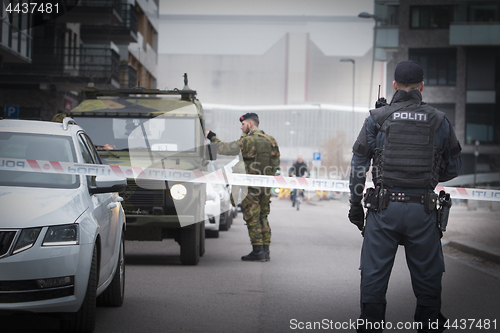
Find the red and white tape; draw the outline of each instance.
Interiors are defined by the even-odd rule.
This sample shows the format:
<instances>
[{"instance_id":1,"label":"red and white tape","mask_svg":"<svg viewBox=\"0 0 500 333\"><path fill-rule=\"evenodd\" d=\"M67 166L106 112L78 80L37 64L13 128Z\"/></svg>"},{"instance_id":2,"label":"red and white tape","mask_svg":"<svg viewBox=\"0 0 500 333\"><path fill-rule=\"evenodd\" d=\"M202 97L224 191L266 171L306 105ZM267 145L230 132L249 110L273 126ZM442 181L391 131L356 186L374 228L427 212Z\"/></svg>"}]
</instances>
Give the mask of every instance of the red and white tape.
<instances>
[{"instance_id":1,"label":"red and white tape","mask_svg":"<svg viewBox=\"0 0 500 333\"><path fill-rule=\"evenodd\" d=\"M18 171L86 175L113 175L126 178L188 182L238 185L240 186L271 187L326 191L349 192L349 181L343 180L274 176L228 173L223 171L210 172L136 167L115 165L106 165L84 164L65 162L0 158L0 171ZM436 186L435 191L445 190L452 198L491 201L500 201L500 190Z\"/></svg>"}]
</instances>

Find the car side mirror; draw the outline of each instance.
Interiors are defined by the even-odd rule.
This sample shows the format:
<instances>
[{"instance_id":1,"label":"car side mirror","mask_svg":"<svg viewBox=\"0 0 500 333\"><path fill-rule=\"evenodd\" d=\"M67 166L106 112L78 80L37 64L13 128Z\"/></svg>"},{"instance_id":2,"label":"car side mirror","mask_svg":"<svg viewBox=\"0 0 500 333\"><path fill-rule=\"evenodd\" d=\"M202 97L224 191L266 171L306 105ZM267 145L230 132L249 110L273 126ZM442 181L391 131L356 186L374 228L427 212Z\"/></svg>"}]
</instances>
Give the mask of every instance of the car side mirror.
<instances>
[{"instance_id":1,"label":"car side mirror","mask_svg":"<svg viewBox=\"0 0 500 333\"><path fill-rule=\"evenodd\" d=\"M98 175L95 179L95 185L90 185L89 190L90 194L106 193L121 192L125 191L127 183L127 179L123 177L111 176Z\"/></svg>"},{"instance_id":2,"label":"car side mirror","mask_svg":"<svg viewBox=\"0 0 500 333\"><path fill-rule=\"evenodd\" d=\"M217 143L210 143L206 145L205 144L206 151L206 155L208 160L212 160L213 161L217 159Z\"/></svg>"}]
</instances>

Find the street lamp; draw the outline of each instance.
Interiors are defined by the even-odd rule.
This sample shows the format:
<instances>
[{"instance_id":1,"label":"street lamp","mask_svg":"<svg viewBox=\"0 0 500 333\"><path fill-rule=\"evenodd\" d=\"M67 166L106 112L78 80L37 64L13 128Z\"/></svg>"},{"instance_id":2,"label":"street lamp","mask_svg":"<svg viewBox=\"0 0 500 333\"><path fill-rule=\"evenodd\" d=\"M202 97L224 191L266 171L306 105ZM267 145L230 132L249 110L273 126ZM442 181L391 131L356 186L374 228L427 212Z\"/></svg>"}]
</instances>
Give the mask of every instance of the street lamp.
<instances>
[{"instance_id":1,"label":"street lamp","mask_svg":"<svg viewBox=\"0 0 500 333\"><path fill-rule=\"evenodd\" d=\"M363 12L359 14L358 15L359 18L364 18L368 19L371 18L375 20L374 30L373 43L372 65L371 72L370 88L369 97L369 105L371 105L372 101L372 92L374 69L375 54L376 46L376 38L377 26L378 18L376 15L367 13L368 12Z\"/></svg>"},{"instance_id":2,"label":"street lamp","mask_svg":"<svg viewBox=\"0 0 500 333\"><path fill-rule=\"evenodd\" d=\"M352 62L353 66L352 88L352 115L351 117L352 127L354 130L354 117L355 97L355 60L350 58L342 58L341 57L340 62ZM353 133L354 133L354 131L350 131Z\"/></svg>"}]
</instances>

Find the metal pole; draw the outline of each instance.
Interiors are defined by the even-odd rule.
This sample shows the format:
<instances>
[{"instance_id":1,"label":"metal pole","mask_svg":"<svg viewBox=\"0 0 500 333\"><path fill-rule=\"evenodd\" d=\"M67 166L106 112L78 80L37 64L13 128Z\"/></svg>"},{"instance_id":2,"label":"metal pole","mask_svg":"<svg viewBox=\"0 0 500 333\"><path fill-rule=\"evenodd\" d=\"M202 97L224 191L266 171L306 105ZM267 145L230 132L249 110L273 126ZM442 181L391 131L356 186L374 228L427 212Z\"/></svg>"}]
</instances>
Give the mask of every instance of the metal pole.
<instances>
[{"instance_id":1,"label":"metal pole","mask_svg":"<svg viewBox=\"0 0 500 333\"><path fill-rule=\"evenodd\" d=\"M354 111L355 107L355 62L353 59L353 78L352 97L352 129L351 133L355 133L355 115Z\"/></svg>"},{"instance_id":2,"label":"metal pole","mask_svg":"<svg viewBox=\"0 0 500 333\"><path fill-rule=\"evenodd\" d=\"M376 15L367 13L368 12L363 12L358 15L358 17L363 18L372 18L375 22L374 29L372 57L371 79L370 81L369 100L369 109L370 107L371 109L373 84L374 66L375 59L376 41L377 25L378 19Z\"/></svg>"}]
</instances>

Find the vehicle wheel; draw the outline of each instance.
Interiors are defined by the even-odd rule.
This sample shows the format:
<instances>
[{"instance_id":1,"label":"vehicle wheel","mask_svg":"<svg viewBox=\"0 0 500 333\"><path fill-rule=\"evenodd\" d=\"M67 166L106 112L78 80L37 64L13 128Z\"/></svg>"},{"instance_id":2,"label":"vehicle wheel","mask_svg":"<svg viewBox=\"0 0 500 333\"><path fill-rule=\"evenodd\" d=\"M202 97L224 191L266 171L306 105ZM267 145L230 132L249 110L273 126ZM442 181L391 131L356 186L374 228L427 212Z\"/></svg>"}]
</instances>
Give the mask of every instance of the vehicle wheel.
<instances>
[{"instance_id":1,"label":"vehicle wheel","mask_svg":"<svg viewBox=\"0 0 500 333\"><path fill-rule=\"evenodd\" d=\"M124 298L125 276L125 249L124 236L122 231L120 243L119 255L116 270L113 279L111 283L102 294L98 296L97 301L97 305L104 306L120 307L123 303Z\"/></svg>"},{"instance_id":2,"label":"vehicle wheel","mask_svg":"<svg viewBox=\"0 0 500 333\"><path fill-rule=\"evenodd\" d=\"M93 332L95 328L96 312L96 293L98 281L97 264L97 248L94 244L93 254L89 277L87 289L84 300L80 308L73 316L70 320L62 320L60 325L61 331L75 333L88 333Z\"/></svg>"},{"instance_id":3,"label":"vehicle wheel","mask_svg":"<svg viewBox=\"0 0 500 333\"><path fill-rule=\"evenodd\" d=\"M219 230L223 231L227 231L229 229L228 222L228 212L226 211L221 214L220 215L220 221Z\"/></svg>"},{"instance_id":4,"label":"vehicle wheel","mask_svg":"<svg viewBox=\"0 0 500 333\"><path fill-rule=\"evenodd\" d=\"M238 213L238 208L236 207L235 206L232 210L233 219L234 218L236 218Z\"/></svg>"},{"instance_id":5,"label":"vehicle wheel","mask_svg":"<svg viewBox=\"0 0 500 333\"><path fill-rule=\"evenodd\" d=\"M195 265L199 262L200 254L200 224L203 222L199 222L192 225L187 226L180 228L180 260L183 265Z\"/></svg>"},{"instance_id":6,"label":"vehicle wheel","mask_svg":"<svg viewBox=\"0 0 500 333\"><path fill-rule=\"evenodd\" d=\"M205 251L205 239L206 235L205 230L205 223L203 220L200 224L200 257L202 257L204 255Z\"/></svg>"},{"instance_id":7,"label":"vehicle wheel","mask_svg":"<svg viewBox=\"0 0 500 333\"><path fill-rule=\"evenodd\" d=\"M217 230L206 230L205 233L206 237L209 238L219 238L219 231Z\"/></svg>"}]
</instances>

